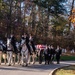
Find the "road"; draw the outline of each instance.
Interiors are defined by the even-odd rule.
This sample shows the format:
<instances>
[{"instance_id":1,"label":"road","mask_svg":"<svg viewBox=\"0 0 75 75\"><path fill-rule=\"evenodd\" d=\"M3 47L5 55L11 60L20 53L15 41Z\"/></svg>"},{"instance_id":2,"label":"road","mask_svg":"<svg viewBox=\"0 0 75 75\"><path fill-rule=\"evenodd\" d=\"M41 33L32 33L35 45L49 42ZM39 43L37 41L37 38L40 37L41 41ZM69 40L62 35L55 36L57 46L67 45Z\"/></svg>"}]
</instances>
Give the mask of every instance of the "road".
<instances>
[{"instance_id":1,"label":"road","mask_svg":"<svg viewBox=\"0 0 75 75\"><path fill-rule=\"evenodd\" d=\"M17 65L17 64L14 66L9 66L2 64L0 67L0 75L51 75L51 73L54 69L64 66L71 65L75 65L75 61L67 61L63 62L63 60L60 64L56 64L56 62L53 63L55 64L45 65L44 66L44 61L42 64L38 64L38 62L35 63L35 65L30 65L27 67L22 67L21 65Z\"/></svg>"}]
</instances>

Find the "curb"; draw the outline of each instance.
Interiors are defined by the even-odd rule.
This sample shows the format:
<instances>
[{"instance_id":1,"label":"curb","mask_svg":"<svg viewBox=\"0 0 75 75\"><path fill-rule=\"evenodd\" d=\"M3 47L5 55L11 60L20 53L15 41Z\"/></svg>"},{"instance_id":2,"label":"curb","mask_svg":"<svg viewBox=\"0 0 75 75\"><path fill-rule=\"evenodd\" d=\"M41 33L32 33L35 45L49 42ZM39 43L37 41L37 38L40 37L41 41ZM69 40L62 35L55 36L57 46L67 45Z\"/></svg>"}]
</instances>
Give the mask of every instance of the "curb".
<instances>
[{"instance_id":1,"label":"curb","mask_svg":"<svg viewBox=\"0 0 75 75\"><path fill-rule=\"evenodd\" d=\"M53 75L56 70L60 68L57 68L53 70L49 73L49 75Z\"/></svg>"},{"instance_id":2,"label":"curb","mask_svg":"<svg viewBox=\"0 0 75 75\"><path fill-rule=\"evenodd\" d=\"M58 69L62 69L60 68L71 66L69 65L65 66L57 68L56 68L49 73L49 75L54 75L54 74Z\"/></svg>"}]
</instances>

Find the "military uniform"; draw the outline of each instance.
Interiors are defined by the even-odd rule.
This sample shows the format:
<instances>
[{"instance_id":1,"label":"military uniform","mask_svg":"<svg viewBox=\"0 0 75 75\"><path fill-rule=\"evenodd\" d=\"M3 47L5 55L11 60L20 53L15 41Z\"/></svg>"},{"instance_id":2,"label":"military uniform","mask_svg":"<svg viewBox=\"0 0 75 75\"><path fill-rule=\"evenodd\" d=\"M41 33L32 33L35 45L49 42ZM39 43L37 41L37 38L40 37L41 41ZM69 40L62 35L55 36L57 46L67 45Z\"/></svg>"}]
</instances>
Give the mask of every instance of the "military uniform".
<instances>
[{"instance_id":1,"label":"military uniform","mask_svg":"<svg viewBox=\"0 0 75 75\"><path fill-rule=\"evenodd\" d=\"M62 49L61 48L57 48L56 51L56 56L57 64L59 64L60 60L60 56L62 52Z\"/></svg>"}]
</instances>

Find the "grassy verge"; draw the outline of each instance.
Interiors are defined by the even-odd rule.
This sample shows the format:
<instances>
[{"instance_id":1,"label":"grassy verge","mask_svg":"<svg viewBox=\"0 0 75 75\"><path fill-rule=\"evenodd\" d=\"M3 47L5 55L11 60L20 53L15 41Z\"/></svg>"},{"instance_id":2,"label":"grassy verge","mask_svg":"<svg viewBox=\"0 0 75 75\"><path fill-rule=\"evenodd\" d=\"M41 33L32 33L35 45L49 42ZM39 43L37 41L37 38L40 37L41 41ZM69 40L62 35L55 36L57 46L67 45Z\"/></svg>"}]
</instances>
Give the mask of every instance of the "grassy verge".
<instances>
[{"instance_id":1,"label":"grassy verge","mask_svg":"<svg viewBox=\"0 0 75 75\"><path fill-rule=\"evenodd\" d=\"M63 55L65 56L61 56L61 61L75 61L75 56L71 56Z\"/></svg>"},{"instance_id":2,"label":"grassy verge","mask_svg":"<svg viewBox=\"0 0 75 75\"><path fill-rule=\"evenodd\" d=\"M56 71L55 72L53 75L75 75L75 65L72 66L64 67L60 69L59 69Z\"/></svg>"}]
</instances>

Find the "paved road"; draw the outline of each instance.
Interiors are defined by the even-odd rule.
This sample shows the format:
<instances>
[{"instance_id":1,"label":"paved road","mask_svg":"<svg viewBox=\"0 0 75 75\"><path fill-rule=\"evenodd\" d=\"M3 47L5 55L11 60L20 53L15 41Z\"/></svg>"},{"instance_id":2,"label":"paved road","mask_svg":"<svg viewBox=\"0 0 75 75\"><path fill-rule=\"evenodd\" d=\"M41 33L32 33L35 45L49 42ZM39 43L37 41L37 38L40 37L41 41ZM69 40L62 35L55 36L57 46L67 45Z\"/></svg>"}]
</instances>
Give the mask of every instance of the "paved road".
<instances>
[{"instance_id":1,"label":"paved road","mask_svg":"<svg viewBox=\"0 0 75 75\"><path fill-rule=\"evenodd\" d=\"M56 62L53 63L55 64L46 65L45 66L43 62L40 66L40 63L39 65L37 61L35 64L36 65L30 65L27 67L23 67L19 65L11 66L6 66L2 64L0 67L0 75L50 75L50 74L54 69L64 66L71 65L75 65L75 61L67 61L63 62L59 63L61 64L56 64Z\"/></svg>"}]
</instances>

